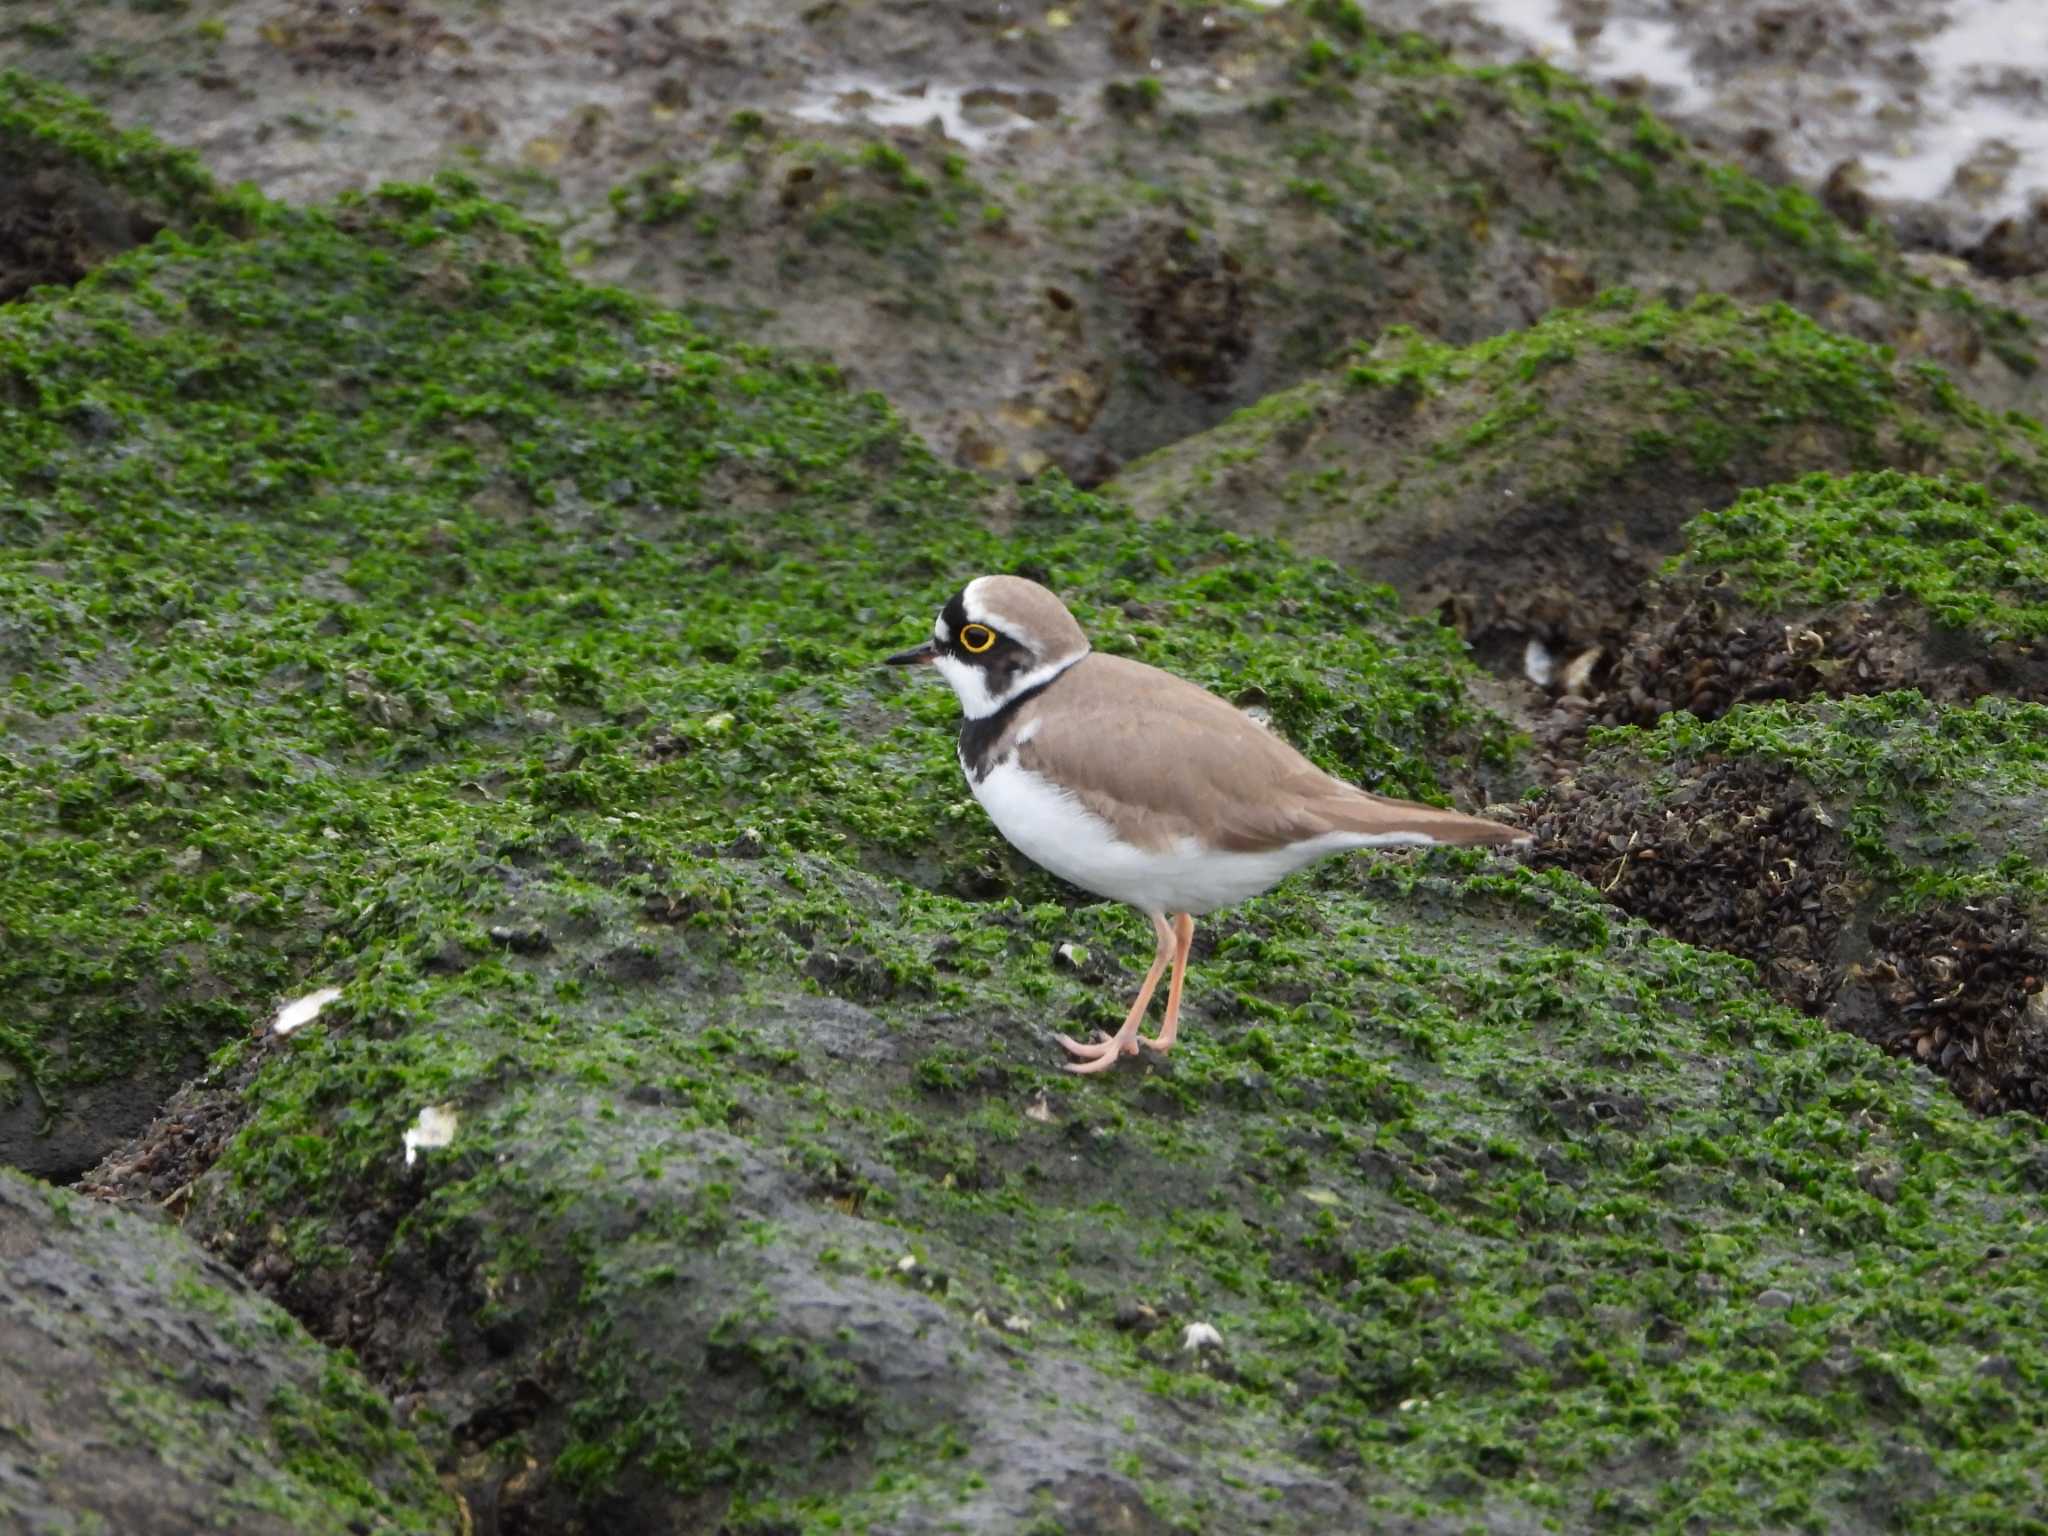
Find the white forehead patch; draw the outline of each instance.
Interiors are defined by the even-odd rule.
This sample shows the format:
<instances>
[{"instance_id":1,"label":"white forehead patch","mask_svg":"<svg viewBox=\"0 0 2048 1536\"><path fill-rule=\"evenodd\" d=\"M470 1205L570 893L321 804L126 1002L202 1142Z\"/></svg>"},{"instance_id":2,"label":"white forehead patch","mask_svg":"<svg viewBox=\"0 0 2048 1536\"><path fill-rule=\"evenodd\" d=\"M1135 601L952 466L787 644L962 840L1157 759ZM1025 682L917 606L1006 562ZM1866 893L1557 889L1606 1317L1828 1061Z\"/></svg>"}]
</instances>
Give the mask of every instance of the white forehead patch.
<instances>
[{"instance_id":1,"label":"white forehead patch","mask_svg":"<svg viewBox=\"0 0 2048 1536\"><path fill-rule=\"evenodd\" d=\"M984 598L988 577L971 580L962 591L963 611L971 621L993 624L997 617L988 608Z\"/></svg>"}]
</instances>

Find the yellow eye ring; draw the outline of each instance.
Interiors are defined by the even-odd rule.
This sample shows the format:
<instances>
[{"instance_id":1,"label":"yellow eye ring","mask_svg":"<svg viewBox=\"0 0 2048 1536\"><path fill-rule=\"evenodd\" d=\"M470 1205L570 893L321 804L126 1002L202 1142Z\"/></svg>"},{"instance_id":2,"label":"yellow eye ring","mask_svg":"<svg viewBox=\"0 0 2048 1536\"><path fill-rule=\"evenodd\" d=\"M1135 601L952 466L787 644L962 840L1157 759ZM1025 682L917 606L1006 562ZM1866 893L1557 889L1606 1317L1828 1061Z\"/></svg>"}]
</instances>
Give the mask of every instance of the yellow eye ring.
<instances>
[{"instance_id":1,"label":"yellow eye ring","mask_svg":"<svg viewBox=\"0 0 2048 1536\"><path fill-rule=\"evenodd\" d=\"M983 625L970 623L964 626L960 632L959 641L962 648L971 654L979 655L991 649L997 637L993 630Z\"/></svg>"}]
</instances>

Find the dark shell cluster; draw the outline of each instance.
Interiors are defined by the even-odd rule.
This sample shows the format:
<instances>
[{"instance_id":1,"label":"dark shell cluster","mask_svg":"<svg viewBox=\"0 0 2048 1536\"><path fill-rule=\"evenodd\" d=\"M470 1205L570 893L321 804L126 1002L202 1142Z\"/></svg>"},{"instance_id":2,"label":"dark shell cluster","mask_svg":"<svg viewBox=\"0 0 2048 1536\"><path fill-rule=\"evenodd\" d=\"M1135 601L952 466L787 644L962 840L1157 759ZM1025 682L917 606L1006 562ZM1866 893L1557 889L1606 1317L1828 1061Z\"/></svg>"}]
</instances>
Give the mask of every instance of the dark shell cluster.
<instances>
[{"instance_id":1,"label":"dark shell cluster","mask_svg":"<svg viewBox=\"0 0 2048 1536\"><path fill-rule=\"evenodd\" d=\"M1853 985L1845 989L1838 1021L1892 1052L1925 1063L1948 1078L1958 1095L1980 1112L2048 1111L2048 946L2008 898L1977 905L1931 909L1870 924L1871 958L1851 970Z\"/></svg>"},{"instance_id":2,"label":"dark shell cluster","mask_svg":"<svg viewBox=\"0 0 2048 1536\"><path fill-rule=\"evenodd\" d=\"M1809 612L1766 614L1734 597L1712 578L1666 581L1623 647L1587 718L1604 725L1649 725L1675 709L1711 720L1744 703L1916 690L1933 700L1963 702L1994 694L2030 700L2048 699L2048 660L2034 648L1982 642L1933 629L1922 610L1885 604L1842 603Z\"/></svg>"},{"instance_id":3,"label":"dark shell cluster","mask_svg":"<svg viewBox=\"0 0 2048 1536\"><path fill-rule=\"evenodd\" d=\"M1855 906L1843 840L1789 770L1749 759L1703 763L1676 789L1661 795L1637 773L1596 763L1550 792L1535 818L1533 865L1568 869L1596 887L1618 908L1679 939L1750 958L1777 997L1813 1015L1827 1011L1842 978L1837 959L1842 931Z\"/></svg>"},{"instance_id":4,"label":"dark shell cluster","mask_svg":"<svg viewBox=\"0 0 2048 1536\"><path fill-rule=\"evenodd\" d=\"M1674 937L1750 959L1777 998L1943 1074L1965 1101L1983 1113L2048 1109L2048 947L2011 899L1900 914L1872 912L1877 899L1851 868L1847 843L1826 809L1787 767L1751 760L1712 758L1668 769L1655 786L1639 764L1609 755L1547 793L1530 826L1538 841L1531 864L1568 869L1601 890L1616 907Z\"/></svg>"}]
</instances>

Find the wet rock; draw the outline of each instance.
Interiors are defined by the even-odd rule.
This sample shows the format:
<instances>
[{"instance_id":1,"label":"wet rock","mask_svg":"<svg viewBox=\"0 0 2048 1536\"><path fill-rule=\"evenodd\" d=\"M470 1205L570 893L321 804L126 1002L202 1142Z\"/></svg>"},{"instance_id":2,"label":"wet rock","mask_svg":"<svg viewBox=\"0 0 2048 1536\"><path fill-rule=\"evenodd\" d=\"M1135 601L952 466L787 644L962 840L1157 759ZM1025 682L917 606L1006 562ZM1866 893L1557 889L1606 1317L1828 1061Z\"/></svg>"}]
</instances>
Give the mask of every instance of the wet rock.
<instances>
[{"instance_id":1,"label":"wet rock","mask_svg":"<svg viewBox=\"0 0 2048 1536\"><path fill-rule=\"evenodd\" d=\"M166 1102L201 1062L196 1056L165 1064L146 1064L115 1079L67 1088L57 1103L47 1101L17 1064L0 1057L0 1164L58 1183L70 1182L105 1157L109 1151L151 1125Z\"/></svg>"},{"instance_id":2,"label":"wet rock","mask_svg":"<svg viewBox=\"0 0 2048 1536\"><path fill-rule=\"evenodd\" d=\"M1647 720L1673 708L1717 709L1733 698L1793 697L1826 667L1843 691L1910 685L1889 635L1849 648L1858 619L1845 610L1815 629L1825 655L1776 627L1746 629L1710 564L1687 569L1691 584L1658 580L1658 567L1685 546L1690 521L1737 500L1744 487L1796 480L1825 465L1844 474L1877 464L1913 471L1960 459L2004 497L2030 507L2048 506L2048 446L2023 426L1967 406L1947 385L1782 309L1746 310L1714 297L1674 310L1618 295L1580 313L1554 314L1518 336L1456 348L1401 331L1386 335L1345 373L1322 376L1126 469L1114 486L1144 516L1225 516L1233 527L1274 533L1395 585L1413 610L1435 613L1465 636L1483 665L1520 678L1535 654L1546 699L1591 701L1595 723ZM1725 629L1726 662L1703 655ZM1865 605L1882 618L1881 589ZM1727 401L1747 402L1731 420Z\"/></svg>"},{"instance_id":3,"label":"wet rock","mask_svg":"<svg viewBox=\"0 0 2048 1536\"><path fill-rule=\"evenodd\" d=\"M0 91L0 305L39 285L69 285L110 257L148 241L164 228L190 229L209 220L239 228L242 219L227 208L197 164L137 135L111 156L100 148L115 133L108 120L77 99L14 73ZM81 402L76 420L82 430L102 434L116 425L92 402Z\"/></svg>"},{"instance_id":4,"label":"wet rock","mask_svg":"<svg viewBox=\"0 0 2048 1536\"><path fill-rule=\"evenodd\" d=\"M431 66L437 54L456 56L468 50L458 37L435 13L408 0L367 0L360 4L343 4L336 0L295 0L280 18L265 25L266 39L283 53L296 73L303 75L339 71L359 80L386 79Z\"/></svg>"},{"instance_id":5,"label":"wet rock","mask_svg":"<svg viewBox=\"0 0 2048 1536\"><path fill-rule=\"evenodd\" d=\"M231 1529L257 1536L348 1536L376 1527L448 1534L465 1528L411 1434L394 1423L390 1406L355 1370L309 1336L280 1309L252 1294L241 1277L168 1225L33 1182L0 1168L0 1401L7 1404L8 1455L0 1458L0 1524L21 1532L104 1528L142 1536L179 1536L200 1529Z\"/></svg>"},{"instance_id":6,"label":"wet rock","mask_svg":"<svg viewBox=\"0 0 2048 1536\"><path fill-rule=\"evenodd\" d=\"M1202 927L1175 1053L1083 1083L1048 1036L1116 1022L1147 955L1141 918L1068 892L1003 848L959 779L951 702L877 668L970 568L1034 569L1063 584L1105 650L1155 657L1248 702L1346 776L1401 794L1524 785L1506 730L1471 707L1456 643L1354 575L1190 518L1143 521L1057 481L997 494L919 451L883 399L565 272L545 235L463 187L399 187L243 240L148 248L76 294L0 311L0 334L37 361L0 379L32 464L0 539L9 653L38 699L0 719L27 793L0 795L7 919L65 925L0 951L12 991L77 1012L108 998L109 954L162 989L162 1011L108 1011L152 1045L167 1018L207 1045L233 1129L189 1101L107 1183L163 1195L202 1238L395 1391L480 1531L1025 1528L1038 1521L1316 1533L1370 1528L1393 1506L1416 1532L1591 1527L1615 1510L1718 1509L1739 1463L1788 1525L1853 1528L1880 1491L1901 1526L1940 1520L1950 1491L2031 1487L2040 1435L1996 1380L1959 1443L1954 1378L1994 1340L2025 1381L2043 1374L2036 1157L1932 1083L1778 1003L1726 955L1653 937L1568 873L1458 855L1335 860ZM815 160L768 246L724 250L751 292L810 280L873 298L871 248L913 256L878 305L901 345L946 296L921 257L964 239L1000 300L1006 236L967 166L925 129ZM1787 812L1688 850L1739 928L1749 842L1814 840L1835 803L1765 771L1923 735L1933 755L1899 758L1899 784L1945 783L1939 763L2009 761L2032 716L1960 711L1925 720L1900 707L1808 758L1729 736L1661 760L1655 792L1629 802L1610 759L1540 814L1575 857L1619 811L1677 851L1717 813ZM1023 450L1147 389L1206 410L1191 386L1060 350L1119 330L1089 261L1020 277L1031 324ZM1743 323L1690 340L1689 367L1759 335L1805 356L1812 433L1879 388L1806 329ZM1375 193L1336 226L1410 272L1479 256L1483 208L1462 193L1448 248ZM755 45L606 17L606 60L693 60L692 102L732 101L721 63ZM1369 120L1401 141L1455 147L1486 91L1427 76ZM1348 55L1288 52L1325 137L1356 120ZM1794 1413L1779 1369L1834 1352L1881 1367ZM1064 26L976 13L988 46L1047 69ZM285 1037L249 1031L334 971L350 1005ZM1368 384L1382 425L1434 409L1421 366ZM1135 13L1128 33L1222 75L1229 52ZM1141 194L1084 225L1108 243L1182 214ZM1254 23L1299 43L1367 25L1335 6ZM760 117L715 126L719 151L784 166ZM813 39L881 32L895 13L822 8L803 21ZM1694 426L1768 414L1702 372ZM1930 1475L1873 1489L1866 1471L1895 1445L1923 1452ZM1500 372L1540 381L1568 363L1550 330ZM1955 813L1998 867L1998 810L1958 792ZM1141 127L1171 149L1203 131L1171 97ZM644 207L697 241L729 210L661 203ZM1555 196L1586 172L1567 134L1540 151ZM1962 409L1957 452L2008 464L1992 428ZM1558 623L1575 590L1562 560L1529 594ZM1571 262L1514 273L1516 303L1540 303ZM1786 970L1826 960L1812 924L1773 951ZM548 934L545 951L501 952L491 922ZM1621 120L1651 160L1679 153L1649 122ZM349 602L306 589L308 569L346 572ZM1802 1305L1751 1316L1764 1275ZM1704 778L1702 821L1658 804ZM1619 1423L1655 1436L1589 1465ZM1274 420L1299 445L1320 426L1281 403ZM86 395L140 432L66 415ZM2024 779L2007 775L2006 822L2028 822ZM1259 246L1213 229L1259 281ZM224 412L271 426L224 446ZM1290 218L1329 213L1306 183Z\"/></svg>"},{"instance_id":7,"label":"wet rock","mask_svg":"<svg viewBox=\"0 0 2048 1536\"><path fill-rule=\"evenodd\" d=\"M1587 725L1650 725L1676 709L1710 721L1741 705L1912 690L1935 700L1965 702L1993 696L2031 700L2048 698L2048 646L2043 646L2048 570L2038 559L2045 524L2034 504L2008 502L1967 481L1888 473L1840 477L1820 475L1741 496L1732 506L1701 515L1687 528L1681 557L1652 580L1610 668L1595 671L1584 708L1546 725L1545 740L1564 752Z\"/></svg>"},{"instance_id":8,"label":"wet rock","mask_svg":"<svg viewBox=\"0 0 2048 1536\"><path fill-rule=\"evenodd\" d=\"M1747 957L1783 1000L1943 1075L1970 1106L1987 1113L2048 1107L2048 949L2037 936L2039 898L2023 880L2001 890L1994 882L2038 857L2037 804L2048 788L2032 763L2046 718L2039 709L1989 703L1982 713L1932 705L1908 694L1860 702L1846 714L1809 704L1804 713L1757 717L1763 732L1743 745L1694 743L1669 763L1629 745L1602 750L1542 798L1529 824L1538 841L1532 862L1572 869L1621 908L1680 938ZM1834 753L1808 757L1776 748L1772 721L1793 734L1835 730L1836 753L1859 756L1870 779L1836 778ZM1907 857L1990 889L1965 905L1916 894ZM1912 806L1930 792L1976 830L1968 839L1929 831ZM1871 1165L1858 1172L1864 1189L1889 1203L1897 1197L1898 1170ZM1958 755L1945 740L1951 732L1978 745ZM1745 733L1746 716L1731 716L1731 737Z\"/></svg>"},{"instance_id":9,"label":"wet rock","mask_svg":"<svg viewBox=\"0 0 2048 1536\"><path fill-rule=\"evenodd\" d=\"M1852 157L1840 161L1830 170L1823 183L1820 194L1823 204L1847 225L1860 229L1869 223L1873 210L1873 202L1868 191L1868 174L1861 161Z\"/></svg>"},{"instance_id":10,"label":"wet rock","mask_svg":"<svg viewBox=\"0 0 2048 1536\"><path fill-rule=\"evenodd\" d=\"M162 223L113 189L98 185L82 174L58 167L27 170L18 159L11 169L0 160L0 245L0 302L6 302L41 284L72 284L106 257L152 238Z\"/></svg>"},{"instance_id":11,"label":"wet rock","mask_svg":"<svg viewBox=\"0 0 2048 1536\"><path fill-rule=\"evenodd\" d=\"M1975 267L1994 278L2011 279L2031 277L2048 270L2048 193L2035 195L2024 212L2002 218L1988 230L1982 240L1968 250L1967 257Z\"/></svg>"},{"instance_id":12,"label":"wet rock","mask_svg":"<svg viewBox=\"0 0 2048 1536\"><path fill-rule=\"evenodd\" d=\"M1108 289L1129 310L1140 344L1156 365L1174 380L1196 391L1224 399L1231 395L1234 373L1251 348L1249 296L1242 261L1213 238L1179 225L1156 224L1143 228L1107 271Z\"/></svg>"}]
</instances>

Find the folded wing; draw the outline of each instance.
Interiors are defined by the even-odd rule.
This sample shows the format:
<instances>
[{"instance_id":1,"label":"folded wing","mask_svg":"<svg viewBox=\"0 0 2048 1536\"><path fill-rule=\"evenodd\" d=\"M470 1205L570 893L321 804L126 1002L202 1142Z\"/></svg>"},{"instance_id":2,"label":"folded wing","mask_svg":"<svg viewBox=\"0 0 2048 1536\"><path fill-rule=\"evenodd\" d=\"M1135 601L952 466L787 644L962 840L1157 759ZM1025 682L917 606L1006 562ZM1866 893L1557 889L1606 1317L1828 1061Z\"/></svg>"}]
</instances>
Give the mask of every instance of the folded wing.
<instances>
[{"instance_id":1,"label":"folded wing","mask_svg":"<svg viewBox=\"0 0 2048 1536\"><path fill-rule=\"evenodd\" d=\"M1096 654L1075 665L1057 683L1057 705L1019 721L1018 763L1058 781L1140 847L1165 848L1191 837L1229 852L1265 852L1333 834L1356 837L1360 846L1425 842L1466 845L1510 843L1524 838L1518 830L1461 813L1371 794L1331 777L1226 701L1183 679L1129 660Z\"/></svg>"}]
</instances>

